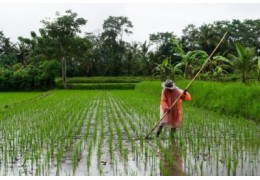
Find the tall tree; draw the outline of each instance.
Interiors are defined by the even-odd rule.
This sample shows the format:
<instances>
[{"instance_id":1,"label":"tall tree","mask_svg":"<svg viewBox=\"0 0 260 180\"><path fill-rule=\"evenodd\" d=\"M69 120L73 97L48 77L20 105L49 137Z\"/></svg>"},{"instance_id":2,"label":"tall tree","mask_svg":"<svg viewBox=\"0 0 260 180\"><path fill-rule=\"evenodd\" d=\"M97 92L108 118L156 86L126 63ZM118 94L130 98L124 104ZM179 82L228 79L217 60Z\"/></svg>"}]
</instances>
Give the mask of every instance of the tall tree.
<instances>
[{"instance_id":1,"label":"tall tree","mask_svg":"<svg viewBox=\"0 0 260 180\"><path fill-rule=\"evenodd\" d=\"M182 60L177 56L175 55L176 43L176 36L171 32L161 32L154 34L150 34L149 41L150 39L151 45L156 47L154 53L154 58L155 64L160 64L164 61L163 60L167 58L170 64L174 65L180 62Z\"/></svg>"},{"instance_id":2,"label":"tall tree","mask_svg":"<svg viewBox=\"0 0 260 180\"><path fill-rule=\"evenodd\" d=\"M9 67L17 63L15 47L15 45L10 42L9 38L5 37L4 33L1 30L0 32L0 66L5 67Z\"/></svg>"},{"instance_id":3,"label":"tall tree","mask_svg":"<svg viewBox=\"0 0 260 180\"><path fill-rule=\"evenodd\" d=\"M260 57L258 57L257 68L258 76L258 80L260 83Z\"/></svg>"},{"instance_id":4,"label":"tall tree","mask_svg":"<svg viewBox=\"0 0 260 180\"><path fill-rule=\"evenodd\" d=\"M198 42L200 48L209 54L211 53L217 44L219 39L220 39L215 32L215 30L211 24L203 24L203 25L199 27Z\"/></svg>"},{"instance_id":5,"label":"tall tree","mask_svg":"<svg viewBox=\"0 0 260 180\"><path fill-rule=\"evenodd\" d=\"M108 16L110 17L106 20L104 22L103 26L104 32L103 34L108 36L105 37L111 38L114 40L122 41L123 39L123 35L124 33L128 35L133 33L132 32L130 29L133 28L132 22L128 20L128 17L118 16L120 17Z\"/></svg>"},{"instance_id":6,"label":"tall tree","mask_svg":"<svg viewBox=\"0 0 260 180\"><path fill-rule=\"evenodd\" d=\"M149 43L148 45L146 40L145 42L140 44L140 54L141 62L140 60L141 65L139 66L141 66L139 71L142 72L141 75L151 75L151 70L149 68L149 54L150 50L149 49L150 45Z\"/></svg>"},{"instance_id":7,"label":"tall tree","mask_svg":"<svg viewBox=\"0 0 260 180\"><path fill-rule=\"evenodd\" d=\"M187 52L188 51L194 50L198 50L199 46L197 39L198 39L199 31L197 27L193 24L189 24L189 25L185 27L182 31L183 34L181 38L181 42L183 46L183 50Z\"/></svg>"},{"instance_id":8,"label":"tall tree","mask_svg":"<svg viewBox=\"0 0 260 180\"><path fill-rule=\"evenodd\" d=\"M126 48L127 44L123 39L123 34L127 34L128 35L132 34L131 28L133 27L132 22L126 17L121 16L117 17L109 16L109 18L104 21L103 28L104 32L101 34L101 38L102 44L101 50L106 66L105 73L109 75L113 75L115 76L122 75L123 73L122 65L122 61L126 52Z\"/></svg>"},{"instance_id":9,"label":"tall tree","mask_svg":"<svg viewBox=\"0 0 260 180\"><path fill-rule=\"evenodd\" d=\"M58 17L52 21L43 20L40 22L42 22L44 26L41 30L40 28L41 35L48 37L56 42L58 46L58 49L59 59L61 63L62 75L62 81L64 88L67 88L66 75L67 77L67 59L69 55L69 51L71 47L72 43L71 45L72 40L76 35L76 34L81 32L80 28L81 26L86 24L87 21L83 18L77 18L77 13L74 13L70 10L66 10L66 15L60 16L58 13L56 14Z\"/></svg>"},{"instance_id":10,"label":"tall tree","mask_svg":"<svg viewBox=\"0 0 260 180\"><path fill-rule=\"evenodd\" d=\"M254 67L256 63L257 58L256 55L256 49L254 48L245 47L239 42L238 41L235 45L237 53L237 56L231 54L229 55L232 61L232 65L235 71L236 71L241 74L241 78L244 83L248 80L248 74Z\"/></svg>"}]
</instances>

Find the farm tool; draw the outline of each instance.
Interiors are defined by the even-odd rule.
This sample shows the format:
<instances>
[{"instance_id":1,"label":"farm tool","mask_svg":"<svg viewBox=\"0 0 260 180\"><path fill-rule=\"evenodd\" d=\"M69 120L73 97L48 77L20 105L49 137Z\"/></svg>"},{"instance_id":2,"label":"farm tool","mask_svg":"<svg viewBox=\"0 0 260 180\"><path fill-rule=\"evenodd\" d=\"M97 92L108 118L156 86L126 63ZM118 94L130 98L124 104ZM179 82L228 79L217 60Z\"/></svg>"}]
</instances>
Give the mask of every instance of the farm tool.
<instances>
[{"instance_id":1,"label":"farm tool","mask_svg":"<svg viewBox=\"0 0 260 180\"><path fill-rule=\"evenodd\" d=\"M205 61L201 68L200 69L194 77L189 83L186 87L185 89L177 98L173 103L167 110L160 119L155 125L149 132L146 136L145 139L148 139L149 136L152 132L159 124L166 115L170 110L177 102L183 94L186 90L187 91L190 86L200 73L206 65L216 51L225 38L228 32L226 32L221 39L215 48L210 55Z\"/></svg>"}]
</instances>

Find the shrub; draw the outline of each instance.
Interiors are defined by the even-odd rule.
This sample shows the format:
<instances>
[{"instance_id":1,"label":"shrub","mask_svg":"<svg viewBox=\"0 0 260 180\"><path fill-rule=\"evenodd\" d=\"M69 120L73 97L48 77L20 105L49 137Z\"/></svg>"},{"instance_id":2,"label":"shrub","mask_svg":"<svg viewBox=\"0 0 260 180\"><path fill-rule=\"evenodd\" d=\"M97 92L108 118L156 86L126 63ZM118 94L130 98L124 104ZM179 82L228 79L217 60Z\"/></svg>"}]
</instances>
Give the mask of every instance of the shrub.
<instances>
[{"instance_id":1,"label":"shrub","mask_svg":"<svg viewBox=\"0 0 260 180\"><path fill-rule=\"evenodd\" d=\"M13 66L14 68L10 70L11 69L1 68L0 71L0 91L19 91L40 90L47 90L54 87L55 85L55 78L59 69L59 65L57 61L53 60L49 60L51 61L42 61L37 64L29 64L28 66L24 67L23 67L18 64Z\"/></svg>"}]
</instances>

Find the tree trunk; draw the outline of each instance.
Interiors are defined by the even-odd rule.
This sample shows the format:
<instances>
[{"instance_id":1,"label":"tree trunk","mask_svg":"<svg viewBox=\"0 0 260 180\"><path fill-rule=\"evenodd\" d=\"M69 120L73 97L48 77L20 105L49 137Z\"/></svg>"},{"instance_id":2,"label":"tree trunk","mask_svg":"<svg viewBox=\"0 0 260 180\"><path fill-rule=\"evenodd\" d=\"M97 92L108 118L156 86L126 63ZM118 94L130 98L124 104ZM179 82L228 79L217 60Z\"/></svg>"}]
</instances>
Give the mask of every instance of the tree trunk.
<instances>
[{"instance_id":1,"label":"tree trunk","mask_svg":"<svg viewBox=\"0 0 260 180\"><path fill-rule=\"evenodd\" d=\"M166 73L163 69L163 71L161 71L161 81L164 81L162 82L166 81Z\"/></svg>"},{"instance_id":2,"label":"tree trunk","mask_svg":"<svg viewBox=\"0 0 260 180\"><path fill-rule=\"evenodd\" d=\"M210 72L211 74L210 73L211 79L213 79L214 69L212 61L212 58L210 61L209 67L210 65Z\"/></svg>"},{"instance_id":3,"label":"tree trunk","mask_svg":"<svg viewBox=\"0 0 260 180\"><path fill-rule=\"evenodd\" d=\"M184 74L184 78L187 79L187 73L188 75L187 71L188 67L187 69L187 64L185 67Z\"/></svg>"},{"instance_id":4,"label":"tree trunk","mask_svg":"<svg viewBox=\"0 0 260 180\"><path fill-rule=\"evenodd\" d=\"M63 56L61 59L62 73L62 83L64 88L67 89L66 74L66 60Z\"/></svg>"},{"instance_id":5,"label":"tree trunk","mask_svg":"<svg viewBox=\"0 0 260 180\"><path fill-rule=\"evenodd\" d=\"M175 74L173 73L171 73L170 78L172 81L175 81Z\"/></svg>"},{"instance_id":6,"label":"tree trunk","mask_svg":"<svg viewBox=\"0 0 260 180\"><path fill-rule=\"evenodd\" d=\"M243 72L242 75L242 82L245 83L246 83L247 77L245 72Z\"/></svg>"},{"instance_id":7,"label":"tree trunk","mask_svg":"<svg viewBox=\"0 0 260 180\"><path fill-rule=\"evenodd\" d=\"M64 71L65 69L64 75L65 73L64 80L64 86L66 90L67 88L67 67L66 58L64 58Z\"/></svg>"}]
</instances>

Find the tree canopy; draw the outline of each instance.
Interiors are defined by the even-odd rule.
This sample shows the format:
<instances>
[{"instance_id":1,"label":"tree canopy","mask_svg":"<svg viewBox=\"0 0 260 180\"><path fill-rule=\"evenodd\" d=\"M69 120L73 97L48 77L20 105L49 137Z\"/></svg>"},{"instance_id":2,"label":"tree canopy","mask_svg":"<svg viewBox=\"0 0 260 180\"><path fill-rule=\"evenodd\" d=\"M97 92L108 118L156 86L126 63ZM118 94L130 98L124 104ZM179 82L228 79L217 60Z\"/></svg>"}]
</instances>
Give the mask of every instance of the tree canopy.
<instances>
[{"instance_id":1,"label":"tree canopy","mask_svg":"<svg viewBox=\"0 0 260 180\"><path fill-rule=\"evenodd\" d=\"M29 90L36 89L45 89L53 87L55 78L60 76L66 89L66 77L79 76L117 76L132 75L145 76L160 74L163 72L169 72L163 75L171 79L176 76L188 78L192 78L198 69L215 47L222 36L227 30L228 34L226 39L214 55L201 75L201 79L209 79L220 80L225 76L236 77L244 82L251 78L260 79L259 66L260 44L260 20L247 20L217 21L197 27L193 24L189 24L183 29L183 33L181 37L177 37L173 32L157 32L150 34L149 39L144 42L128 42L124 38L133 34L133 25L131 21L128 17L120 16L110 16L104 20L102 28L98 33L86 32L82 32L81 28L87 24L87 19L79 17L77 13L67 10L63 16L59 12L53 20L49 18L41 21L42 25L38 32L31 32L31 38L18 37L18 43L12 43L8 37L5 37L4 32L0 31L0 81L2 85L0 90L14 89L13 84L21 83L19 89ZM242 70L248 64L246 72Z\"/></svg>"}]
</instances>

